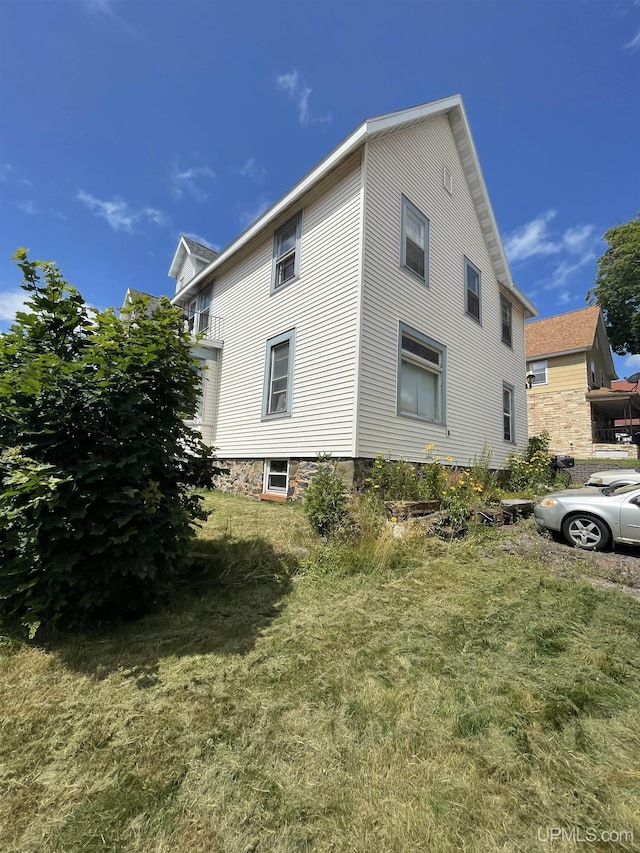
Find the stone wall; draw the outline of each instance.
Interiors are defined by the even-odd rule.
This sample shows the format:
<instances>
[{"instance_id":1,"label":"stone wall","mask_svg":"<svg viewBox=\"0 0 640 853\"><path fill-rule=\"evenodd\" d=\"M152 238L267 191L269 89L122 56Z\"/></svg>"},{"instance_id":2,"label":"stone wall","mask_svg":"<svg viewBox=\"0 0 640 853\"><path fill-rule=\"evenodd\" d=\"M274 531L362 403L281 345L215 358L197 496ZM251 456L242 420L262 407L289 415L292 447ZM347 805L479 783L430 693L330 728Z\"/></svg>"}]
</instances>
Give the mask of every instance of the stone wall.
<instances>
[{"instance_id":1,"label":"stone wall","mask_svg":"<svg viewBox=\"0 0 640 853\"><path fill-rule=\"evenodd\" d=\"M528 413L529 435L540 435L544 430L550 434L550 453L555 454L567 454L579 457L592 457L591 408L585 397L585 389L551 391L543 393L528 394Z\"/></svg>"},{"instance_id":2,"label":"stone wall","mask_svg":"<svg viewBox=\"0 0 640 853\"><path fill-rule=\"evenodd\" d=\"M213 478L215 488L224 492L238 494L258 499L263 492L264 458L263 459L217 460L216 464L228 469L230 473ZM316 459L289 459L289 483L287 499L296 501L300 500L318 468ZM352 491L354 487L354 461L349 459L333 460L336 466L336 471L345 484L345 491Z\"/></svg>"}]
</instances>

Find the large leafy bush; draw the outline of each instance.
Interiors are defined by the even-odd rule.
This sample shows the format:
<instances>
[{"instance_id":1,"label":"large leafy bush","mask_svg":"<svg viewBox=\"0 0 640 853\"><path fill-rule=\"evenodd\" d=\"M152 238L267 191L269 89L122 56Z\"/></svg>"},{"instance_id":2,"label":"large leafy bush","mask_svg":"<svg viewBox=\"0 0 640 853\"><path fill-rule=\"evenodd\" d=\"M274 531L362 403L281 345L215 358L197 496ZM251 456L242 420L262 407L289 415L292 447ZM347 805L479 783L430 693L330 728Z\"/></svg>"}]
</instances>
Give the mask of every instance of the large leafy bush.
<instances>
[{"instance_id":1,"label":"large leafy bush","mask_svg":"<svg viewBox=\"0 0 640 853\"><path fill-rule=\"evenodd\" d=\"M14 256L23 273L28 306L7 333L0 335L0 615L18 617L32 628L41 622L79 623L91 616L124 615L139 612L168 586L185 561L195 520L205 517L193 488L215 472L210 451L182 419L196 409L198 382L181 313L164 298L153 310L143 299L133 299L129 313L121 318L111 309L99 312L87 307L78 291L66 284L55 264L29 260L25 249Z\"/></svg>"}]
</instances>

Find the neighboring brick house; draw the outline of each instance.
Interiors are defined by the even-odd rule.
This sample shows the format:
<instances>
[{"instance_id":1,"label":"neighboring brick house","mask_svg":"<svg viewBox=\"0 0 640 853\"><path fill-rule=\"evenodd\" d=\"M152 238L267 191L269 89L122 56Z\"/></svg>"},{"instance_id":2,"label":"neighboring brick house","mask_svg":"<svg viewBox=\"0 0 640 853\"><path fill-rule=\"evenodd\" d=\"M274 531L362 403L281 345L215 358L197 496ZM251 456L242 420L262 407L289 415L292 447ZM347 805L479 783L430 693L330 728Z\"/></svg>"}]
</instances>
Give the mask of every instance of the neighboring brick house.
<instances>
[{"instance_id":1,"label":"neighboring brick house","mask_svg":"<svg viewBox=\"0 0 640 853\"><path fill-rule=\"evenodd\" d=\"M529 435L536 435L546 430L551 437L551 452L568 453L579 458L604 457L636 457L639 451L633 441L633 420L640 415L640 397L635 390L613 390L612 383L617 377L601 311L598 305L531 322L525 326L528 383L532 384L527 393Z\"/></svg>"}]
</instances>

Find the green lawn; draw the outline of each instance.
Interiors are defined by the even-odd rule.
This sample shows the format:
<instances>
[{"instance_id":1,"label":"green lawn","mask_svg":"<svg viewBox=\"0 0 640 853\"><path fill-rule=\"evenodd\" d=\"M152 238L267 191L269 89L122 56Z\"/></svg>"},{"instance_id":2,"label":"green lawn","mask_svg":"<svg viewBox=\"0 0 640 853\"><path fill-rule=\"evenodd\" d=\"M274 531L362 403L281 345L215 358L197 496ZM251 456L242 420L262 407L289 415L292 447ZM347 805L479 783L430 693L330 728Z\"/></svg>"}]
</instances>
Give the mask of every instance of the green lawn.
<instances>
[{"instance_id":1,"label":"green lawn","mask_svg":"<svg viewBox=\"0 0 640 853\"><path fill-rule=\"evenodd\" d=\"M45 649L3 638L0 654L0 849L5 853L37 851L147 851L151 853L341 851L356 853L446 851L637 850L640 843L640 604L629 597L557 576L545 552L516 545L526 526L452 543L414 538L398 541L387 527L358 549L350 545L319 547L296 506L258 503L219 494L209 498L214 512L200 539L198 562L218 561L225 588L198 577L171 606L134 623L56 639ZM619 843L565 844L540 841L551 826L636 833ZM249 567L252 583L238 582Z\"/></svg>"}]
</instances>

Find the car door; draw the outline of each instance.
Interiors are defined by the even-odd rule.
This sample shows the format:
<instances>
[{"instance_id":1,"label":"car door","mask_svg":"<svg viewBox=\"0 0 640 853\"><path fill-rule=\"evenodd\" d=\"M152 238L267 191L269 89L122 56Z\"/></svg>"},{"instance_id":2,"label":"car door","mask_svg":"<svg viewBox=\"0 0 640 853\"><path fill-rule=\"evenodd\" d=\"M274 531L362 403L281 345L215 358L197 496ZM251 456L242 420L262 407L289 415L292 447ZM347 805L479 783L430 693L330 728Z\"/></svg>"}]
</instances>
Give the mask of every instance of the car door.
<instances>
[{"instance_id":1,"label":"car door","mask_svg":"<svg viewBox=\"0 0 640 853\"><path fill-rule=\"evenodd\" d=\"M636 544L640 544L640 492L636 491L631 494L622 502L620 510L620 540L629 543Z\"/></svg>"}]
</instances>

